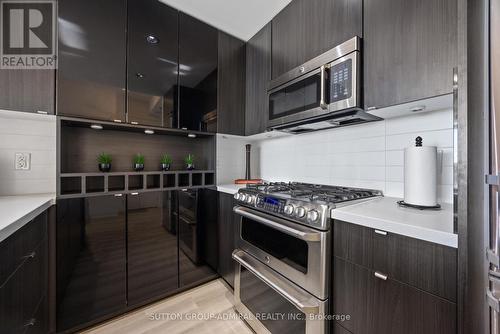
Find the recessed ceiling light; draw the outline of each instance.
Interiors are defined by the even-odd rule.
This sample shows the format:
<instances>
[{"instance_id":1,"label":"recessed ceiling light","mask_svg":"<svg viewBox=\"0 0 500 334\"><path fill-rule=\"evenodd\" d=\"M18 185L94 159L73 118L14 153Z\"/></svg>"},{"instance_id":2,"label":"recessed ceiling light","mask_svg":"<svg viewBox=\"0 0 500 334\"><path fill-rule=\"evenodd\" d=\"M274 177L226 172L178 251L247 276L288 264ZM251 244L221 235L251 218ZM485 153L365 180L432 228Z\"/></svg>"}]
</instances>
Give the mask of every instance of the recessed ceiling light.
<instances>
[{"instance_id":1,"label":"recessed ceiling light","mask_svg":"<svg viewBox=\"0 0 500 334\"><path fill-rule=\"evenodd\" d=\"M154 130L148 129L144 130L144 133L150 135L154 134L155 133Z\"/></svg>"},{"instance_id":2,"label":"recessed ceiling light","mask_svg":"<svg viewBox=\"0 0 500 334\"><path fill-rule=\"evenodd\" d=\"M144 78L144 74L138 72L137 74L136 72L136 77L140 79Z\"/></svg>"},{"instance_id":3,"label":"recessed ceiling light","mask_svg":"<svg viewBox=\"0 0 500 334\"><path fill-rule=\"evenodd\" d=\"M155 36L153 35L150 35L146 36L146 39L147 43L152 44L154 45L159 43L159 39Z\"/></svg>"},{"instance_id":4,"label":"recessed ceiling light","mask_svg":"<svg viewBox=\"0 0 500 334\"><path fill-rule=\"evenodd\" d=\"M423 105L419 106L415 106L410 108L410 111L413 112L419 112L425 110L426 107Z\"/></svg>"},{"instance_id":5,"label":"recessed ceiling light","mask_svg":"<svg viewBox=\"0 0 500 334\"><path fill-rule=\"evenodd\" d=\"M102 130L103 128L103 126L99 124L94 124L90 125L90 128L96 130Z\"/></svg>"},{"instance_id":6,"label":"recessed ceiling light","mask_svg":"<svg viewBox=\"0 0 500 334\"><path fill-rule=\"evenodd\" d=\"M192 133L188 134L188 137L191 138L196 138L196 134L190 134Z\"/></svg>"}]
</instances>

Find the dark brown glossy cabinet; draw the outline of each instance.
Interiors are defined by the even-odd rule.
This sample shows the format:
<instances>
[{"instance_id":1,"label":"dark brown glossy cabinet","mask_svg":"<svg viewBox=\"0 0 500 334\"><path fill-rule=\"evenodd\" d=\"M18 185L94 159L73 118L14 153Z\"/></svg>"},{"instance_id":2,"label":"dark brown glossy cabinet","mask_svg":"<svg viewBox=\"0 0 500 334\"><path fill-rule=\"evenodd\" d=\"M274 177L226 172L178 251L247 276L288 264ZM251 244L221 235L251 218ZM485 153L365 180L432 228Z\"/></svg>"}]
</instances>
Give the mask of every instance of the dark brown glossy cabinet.
<instances>
[{"instance_id":1,"label":"dark brown glossy cabinet","mask_svg":"<svg viewBox=\"0 0 500 334\"><path fill-rule=\"evenodd\" d=\"M2 265L2 275L0 285L0 333L4 334L21 333L48 333L49 329L48 304L48 246L47 227L48 219L47 212L44 212L5 240L0 243L0 261Z\"/></svg>"},{"instance_id":2,"label":"dark brown glossy cabinet","mask_svg":"<svg viewBox=\"0 0 500 334\"><path fill-rule=\"evenodd\" d=\"M57 221L56 225L57 255L57 331L80 328L124 311L127 305L126 244L126 203L125 196L111 196L94 197L59 200L57 206Z\"/></svg>"},{"instance_id":3,"label":"dark brown glossy cabinet","mask_svg":"<svg viewBox=\"0 0 500 334\"><path fill-rule=\"evenodd\" d=\"M0 69L0 90L3 94L0 94L0 109L45 114L55 114L55 70L24 70Z\"/></svg>"},{"instance_id":4,"label":"dark brown glossy cabinet","mask_svg":"<svg viewBox=\"0 0 500 334\"><path fill-rule=\"evenodd\" d=\"M339 221L334 221L334 258L332 266L333 282L333 314L350 315L350 320L340 321L334 324L354 334L363 333L379 334L394 333L455 333L457 316L456 293L456 264L457 258L456 249L347 223Z\"/></svg>"},{"instance_id":5,"label":"dark brown glossy cabinet","mask_svg":"<svg viewBox=\"0 0 500 334\"><path fill-rule=\"evenodd\" d=\"M294 0L272 20L272 77L275 78L349 39L355 36L362 36L362 0Z\"/></svg>"},{"instance_id":6,"label":"dark brown glossy cabinet","mask_svg":"<svg viewBox=\"0 0 500 334\"><path fill-rule=\"evenodd\" d=\"M217 118L217 132L226 134L241 135L245 135L245 101L246 51L245 42L225 33L220 31L218 43L218 89Z\"/></svg>"},{"instance_id":7,"label":"dark brown glossy cabinet","mask_svg":"<svg viewBox=\"0 0 500 334\"><path fill-rule=\"evenodd\" d=\"M58 49L57 115L80 117L90 119L125 122L126 42L126 0L109 0L105 1L97 0L64 0L58 2L58 30L59 36Z\"/></svg>"},{"instance_id":8,"label":"dark brown glossy cabinet","mask_svg":"<svg viewBox=\"0 0 500 334\"><path fill-rule=\"evenodd\" d=\"M137 305L152 299L157 299L177 289L178 285L177 234L176 218L173 212L173 205L172 192L146 192L127 196L127 236L128 252L127 256L128 262L128 304L132 306Z\"/></svg>"},{"instance_id":9,"label":"dark brown glossy cabinet","mask_svg":"<svg viewBox=\"0 0 500 334\"><path fill-rule=\"evenodd\" d=\"M178 64L178 11L156 0L128 0L128 44L127 67L127 115L129 123L177 128L177 114L174 101L176 97Z\"/></svg>"},{"instance_id":10,"label":"dark brown glossy cabinet","mask_svg":"<svg viewBox=\"0 0 500 334\"><path fill-rule=\"evenodd\" d=\"M179 18L179 86L178 97L179 127L189 130L195 130L211 132L217 132L217 113L218 41L218 30L184 13L180 13Z\"/></svg>"},{"instance_id":11,"label":"dark brown glossy cabinet","mask_svg":"<svg viewBox=\"0 0 500 334\"><path fill-rule=\"evenodd\" d=\"M265 132L267 127L268 113L268 98L267 93L268 83L271 78L271 54L272 24L270 22L248 41L246 48L246 94L245 117L245 135L251 135Z\"/></svg>"},{"instance_id":12,"label":"dark brown glossy cabinet","mask_svg":"<svg viewBox=\"0 0 500 334\"><path fill-rule=\"evenodd\" d=\"M401 0L365 0L364 5L364 37L363 41L364 77L364 95L366 108L379 108L449 93L452 93L452 82L453 69L457 64L457 2L453 0L425 0L421 1Z\"/></svg>"},{"instance_id":13,"label":"dark brown glossy cabinet","mask_svg":"<svg viewBox=\"0 0 500 334\"><path fill-rule=\"evenodd\" d=\"M218 249L219 255L219 262L218 271L221 276L230 286L234 288L234 280L236 267L233 259L232 258L232 252L237 248L236 245L238 234L239 217L233 212L234 202L233 196L225 193L219 192L219 209L218 218L219 240L220 240Z\"/></svg>"}]
</instances>

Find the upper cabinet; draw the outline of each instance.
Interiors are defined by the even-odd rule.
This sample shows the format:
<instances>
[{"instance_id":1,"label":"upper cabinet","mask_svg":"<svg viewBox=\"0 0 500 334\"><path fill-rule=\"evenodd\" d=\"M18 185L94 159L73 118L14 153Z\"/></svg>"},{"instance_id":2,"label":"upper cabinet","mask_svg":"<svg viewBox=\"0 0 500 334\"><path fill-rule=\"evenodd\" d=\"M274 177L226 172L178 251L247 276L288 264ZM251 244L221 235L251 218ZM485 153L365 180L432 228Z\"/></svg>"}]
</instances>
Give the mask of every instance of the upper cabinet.
<instances>
[{"instance_id":1,"label":"upper cabinet","mask_svg":"<svg viewBox=\"0 0 500 334\"><path fill-rule=\"evenodd\" d=\"M58 3L59 55L58 59L57 110L59 115L80 117L100 120L125 121L125 86L126 64L126 0L109 0L105 1L97 0L65 0Z\"/></svg>"},{"instance_id":2,"label":"upper cabinet","mask_svg":"<svg viewBox=\"0 0 500 334\"><path fill-rule=\"evenodd\" d=\"M364 88L365 108L378 108L445 94L452 92L452 81L453 69L457 64L457 3L453 0L425 0L421 1L401 0L364 0L364 47L363 51L364 65Z\"/></svg>"},{"instance_id":3,"label":"upper cabinet","mask_svg":"<svg viewBox=\"0 0 500 334\"><path fill-rule=\"evenodd\" d=\"M268 114L268 102L267 89L268 83L271 78L271 52L272 26L270 22L267 25L248 41L246 48L246 95L245 118L245 135L251 135L261 133L266 131Z\"/></svg>"},{"instance_id":4,"label":"upper cabinet","mask_svg":"<svg viewBox=\"0 0 500 334\"><path fill-rule=\"evenodd\" d=\"M179 127L185 129L213 132L217 132L217 113L218 41L218 30L198 20L183 13L179 14L179 88L178 97Z\"/></svg>"},{"instance_id":5,"label":"upper cabinet","mask_svg":"<svg viewBox=\"0 0 500 334\"><path fill-rule=\"evenodd\" d=\"M241 135L245 135L245 99L246 53L245 42L223 32L219 32L218 51L218 102L217 111L218 115L217 120L217 132L226 134Z\"/></svg>"},{"instance_id":6,"label":"upper cabinet","mask_svg":"<svg viewBox=\"0 0 500 334\"><path fill-rule=\"evenodd\" d=\"M140 124L156 126L177 127L177 114L174 101L177 84L178 56L178 11L155 0L128 0L128 51L127 84L128 88L127 101L128 122L134 124Z\"/></svg>"},{"instance_id":7,"label":"upper cabinet","mask_svg":"<svg viewBox=\"0 0 500 334\"><path fill-rule=\"evenodd\" d=\"M362 36L362 0L294 0L272 20L272 78L275 78L351 38L355 36Z\"/></svg>"}]
</instances>

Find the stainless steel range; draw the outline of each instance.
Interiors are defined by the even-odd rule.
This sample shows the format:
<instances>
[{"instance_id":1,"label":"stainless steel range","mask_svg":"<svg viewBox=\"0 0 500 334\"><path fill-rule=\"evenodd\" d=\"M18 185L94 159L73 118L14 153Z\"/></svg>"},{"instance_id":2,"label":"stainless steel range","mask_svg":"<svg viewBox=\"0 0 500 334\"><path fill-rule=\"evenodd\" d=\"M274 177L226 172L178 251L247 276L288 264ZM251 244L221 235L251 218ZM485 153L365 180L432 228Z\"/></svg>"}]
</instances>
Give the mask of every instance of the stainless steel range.
<instances>
[{"instance_id":1,"label":"stainless steel range","mask_svg":"<svg viewBox=\"0 0 500 334\"><path fill-rule=\"evenodd\" d=\"M235 281L236 308L257 333L328 333L328 321L322 317L328 313L328 305L331 252L330 220L334 209L340 206L351 205L360 201L366 201L382 195L380 191L374 190L296 183L271 183L258 185L249 185L234 195L237 203L233 211L240 216L238 248L232 254L238 264Z\"/></svg>"}]
</instances>

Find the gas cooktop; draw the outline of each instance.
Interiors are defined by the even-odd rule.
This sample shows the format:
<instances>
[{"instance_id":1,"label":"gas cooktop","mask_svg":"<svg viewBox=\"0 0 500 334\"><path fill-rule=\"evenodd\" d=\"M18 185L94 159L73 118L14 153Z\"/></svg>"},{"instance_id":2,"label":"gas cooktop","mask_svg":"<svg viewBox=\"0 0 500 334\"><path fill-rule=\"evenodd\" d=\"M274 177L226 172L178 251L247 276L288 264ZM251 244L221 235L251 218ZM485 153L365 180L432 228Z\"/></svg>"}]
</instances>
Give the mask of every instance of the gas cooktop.
<instances>
[{"instance_id":1,"label":"gas cooktop","mask_svg":"<svg viewBox=\"0 0 500 334\"><path fill-rule=\"evenodd\" d=\"M238 204L242 205L302 224L324 230L329 228L329 220L331 216L331 211L337 207L349 205L384 195L378 190L312 184L293 182L288 183L278 182L272 182L253 185L249 185L245 188L240 189L238 193L234 196Z\"/></svg>"}]
</instances>

